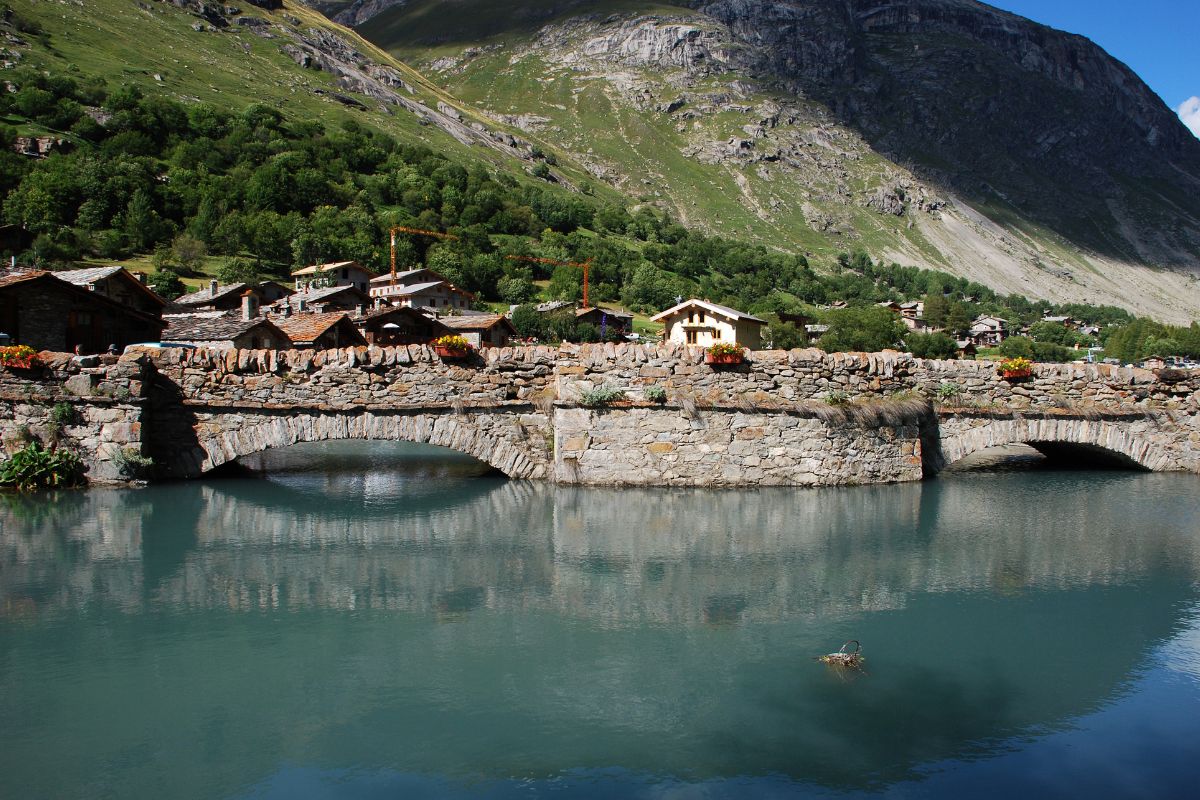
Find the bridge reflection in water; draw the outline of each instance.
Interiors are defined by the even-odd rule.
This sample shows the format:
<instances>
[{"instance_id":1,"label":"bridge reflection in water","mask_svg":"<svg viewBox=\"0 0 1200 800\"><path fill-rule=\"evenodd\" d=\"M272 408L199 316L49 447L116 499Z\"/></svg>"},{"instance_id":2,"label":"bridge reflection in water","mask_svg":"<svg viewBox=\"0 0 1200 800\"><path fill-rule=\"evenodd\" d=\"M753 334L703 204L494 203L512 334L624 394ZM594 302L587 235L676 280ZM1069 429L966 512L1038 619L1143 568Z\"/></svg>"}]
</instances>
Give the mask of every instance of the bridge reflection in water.
<instances>
[{"instance_id":1,"label":"bridge reflection in water","mask_svg":"<svg viewBox=\"0 0 1200 800\"><path fill-rule=\"evenodd\" d=\"M170 781L222 795L271 778L280 763L395 770L469 781L608 767L700 780L775 775L829 788L868 788L916 777L930 763L985 754L1006 737L1053 729L1119 696L1153 653L1185 623L1200 573L1195 501L1178 501L1195 476L1132 474L971 475L930 483L844 489L736 491L579 489L475 477L470 463L442 462L433 472L293 473L277 481L235 480L59 495L54 504L6 496L0 504L0 632L8 644L0 684L4 786L32 786L31 794L58 795L86 775L107 775L131 796L152 795L165 776L145 760L170 766ZM870 675L843 681L810 660L852 636L867 643ZM50 755L65 771L43 769Z\"/></svg>"}]
</instances>

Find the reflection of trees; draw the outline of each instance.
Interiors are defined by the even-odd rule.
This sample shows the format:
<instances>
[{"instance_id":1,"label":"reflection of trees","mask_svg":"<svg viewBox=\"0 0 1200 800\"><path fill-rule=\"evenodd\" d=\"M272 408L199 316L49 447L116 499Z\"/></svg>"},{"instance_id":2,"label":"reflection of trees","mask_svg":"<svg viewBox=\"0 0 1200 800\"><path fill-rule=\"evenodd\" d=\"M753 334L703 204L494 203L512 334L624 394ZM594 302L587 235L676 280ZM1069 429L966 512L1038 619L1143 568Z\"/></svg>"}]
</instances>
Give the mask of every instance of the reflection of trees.
<instances>
[{"instance_id":1,"label":"reflection of trees","mask_svg":"<svg viewBox=\"0 0 1200 800\"><path fill-rule=\"evenodd\" d=\"M158 487L140 492L100 491L60 494L49 512L18 497L0 508L0 555L5 566L0 592L11 597L35 595L42 611L97 603L135 610L148 604L176 608L300 608L438 610L458 591L478 598L476 606L496 609L543 608L611 624L689 624L816 617L904 607L913 592L976 591L1012 592L1127 582L1165 564L1191 575L1200 573L1200 542L1188 535L1191 509L1173 519L1163 508L1178 507L1172 476L1044 475L1033 481L982 476L916 485L838 489L734 492L560 488L491 480L396 483L390 492L377 492L385 476L366 474L330 493L258 480Z\"/></svg>"},{"instance_id":2,"label":"reflection of trees","mask_svg":"<svg viewBox=\"0 0 1200 800\"><path fill-rule=\"evenodd\" d=\"M284 764L316 759L450 776L550 775L567 768L610 767L689 776L782 775L841 788L908 778L919 765L987 750L987 739L1059 723L1108 700L1178 622L1198 566L1193 507L1182 509L1181 475L1132 475L1061 478L1039 474L1037 481L971 477L914 486L736 492L558 489L514 482L445 480L378 496L379 475L317 493L308 482L231 481L67 495L41 516L0 504L0 614L53 615L49 626L5 621L5 685L0 704L16 735L0 735L10 785L32 786L31 795L63 796L83 774L116 771L127 796L154 796L166 780L197 787L197 794L231 795ZM810 659L852 635L867 643L868 676L844 682ZM137 747L113 732L111 709L137 742L154 740L154 758L128 758ZM55 681L39 678L45 663L80 666ZM80 771L45 769L47 740L58 743L53 758Z\"/></svg>"}]
</instances>

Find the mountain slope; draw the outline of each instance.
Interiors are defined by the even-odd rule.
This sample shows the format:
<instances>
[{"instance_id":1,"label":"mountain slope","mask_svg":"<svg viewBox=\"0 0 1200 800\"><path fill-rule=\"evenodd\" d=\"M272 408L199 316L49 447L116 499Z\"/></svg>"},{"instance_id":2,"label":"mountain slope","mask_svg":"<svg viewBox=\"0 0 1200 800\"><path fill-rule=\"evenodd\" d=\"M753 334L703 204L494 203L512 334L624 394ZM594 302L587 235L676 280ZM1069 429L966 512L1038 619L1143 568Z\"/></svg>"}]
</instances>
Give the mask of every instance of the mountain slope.
<instances>
[{"instance_id":1,"label":"mountain slope","mask_svg":"<svg viewBox=\"0 0 1200 800\"><path fill-rule=\"evenodd\" d=\"M519 126L533 139L562 148L601 179L633 197L670 207L689 224L820 255L863 246L876 256L957 272L1005 290L1046 298L1111 302L1173 320L1196 317L1200 302L1200 145L1134 74L1090 43L968 0L808 0L792 2L737 0L685 3L526 1L499 10L483 0L410 0L389 6L379 0L325 9L350 21L366 19L357 29L499 124Z\"/></svg>"},{"instance_id":2,"label":"mountain slope","mask_svg":"<svg viewBox=\"0 0 1200 800\"><path fill-rule=\"evenodd\" d=\"M431 145L469 162L481 160L520 175L537 159L530 143L521 138L519 130L491 123L403 63L302 3L277 0L252 0L248 7L220 5L202 0L107 0L54 4L32 0L5 0L4 9L35 24L41 33L10 34L0 45L0 55L10 68L30 67L55 74L104 79L110 88L129 83L186 102L201 101L236 111L261 102L292 116L334 125L350 120L375 127L407 142ZM587 174L566 162L557 171L567 185Z\"/></svg>"}]
</instances>

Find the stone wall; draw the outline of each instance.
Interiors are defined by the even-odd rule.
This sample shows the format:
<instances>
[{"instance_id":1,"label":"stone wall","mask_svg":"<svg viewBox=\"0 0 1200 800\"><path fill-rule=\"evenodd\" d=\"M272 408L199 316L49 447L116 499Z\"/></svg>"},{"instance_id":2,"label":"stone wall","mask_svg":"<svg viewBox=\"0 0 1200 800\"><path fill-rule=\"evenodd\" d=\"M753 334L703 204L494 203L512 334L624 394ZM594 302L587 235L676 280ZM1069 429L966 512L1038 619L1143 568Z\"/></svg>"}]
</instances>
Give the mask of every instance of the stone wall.
<instances>
[{"instance_id":1,"label":"stone wall","mask_svg":"<svg viewBox=\"0 0 1200 800\"><path fill-rule=\"evenodd\" d=\"M463 361L442 361L427 346L365 347L326 351L160 350L81 360L45 353L46 370L25 374L0 369L0 432L11 445L24 435L50 436L50 410L60 401L79 408L81 423L61 432L84 453L97 482L129 477L120 454L149 454L163 476L191 477L250 453L301 442L354 438L427 442L469 453L514 477L552 479L564 483L718 486L871 483L914 480L982 447L1019 441L1103 448L1149 469L1200 471L1200 375L1074 365L1037 365L1028 381L1006 381L986 362L928 361L897 353L827 354L817 350L751 352L740 366L706 366L699 347L608 345L487 349ZM625 399L604 408L584 408L589 391L602 387L621 389ZM649 402L651 386L665 390L665 403Z\"/></svg>"},{"instance_id":2,"label":"stone wall","mask_svg":"<svg viewBox=\"0 0 1200 800\"><path fill-rule=\"evenodd\" d=\"M99 485L125 482L139 477L128 456L142 456L142 416L145 403L145 366L141 360L94 356L76 359L64 354L42 353L46 367L30 370L0 370L0 449L5 457L35 438L47 446L63 446L77 451L86 463L88 481ZM56 404L70 408L74 419L66 424L56 423L53 412Z\"/></svg>"},{"instance_id":3,"label":"stone wall","mask_svg":"<svg viewBox=\"0 0 1200 800\"><path fill-rule=\"evenodd\" d=\"M757 413L720 409L686 415L676 408L640 408L593 410L582 408L558 408L554 417L556 463L555 478L559 483L688 486L817 485L884 483L919 480L923 474L919 423L873 427L842 423L831 424L817 418L790 413Z\"/></svg>"}]
</instances>

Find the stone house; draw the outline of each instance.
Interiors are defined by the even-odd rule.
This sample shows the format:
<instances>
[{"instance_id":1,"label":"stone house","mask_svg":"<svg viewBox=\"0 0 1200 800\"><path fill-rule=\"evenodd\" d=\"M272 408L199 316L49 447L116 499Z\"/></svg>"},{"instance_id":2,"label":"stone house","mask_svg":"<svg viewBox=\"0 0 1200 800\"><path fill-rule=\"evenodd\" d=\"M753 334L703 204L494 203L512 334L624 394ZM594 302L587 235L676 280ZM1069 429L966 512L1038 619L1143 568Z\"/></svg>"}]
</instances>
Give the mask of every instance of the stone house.
<instances>
[{"instance_id":1,"label":"stone house","mask_svg":"<svg viewBox=\"0 0 1200 800\"><path fill-rule=\"evenodd\" d=\"M329 313L310 313L290 315L273 318L273 323L286 334L295 349L327 349L367 345L367 341L352 322L348 314L344 312L333 312Z\"/></svg>"},{"instance_id":2,"label":"stone house","mask_svg":"<svg viewBox=\"0 0 1200 800\"><path fill-rule=\"evenodd\" d=\"M369 344L380 346L408 344L426 344L437 338L453 332L440 321L411 308L403 307L383 307L354 316L350 319Z\"/></svg>"},{"instance_id":3,"label":"stone house","mask_svg":"<svg viewBox=\"0 0 1200 800\"><path fill-rule=\"evenodd\" d=\"M243 294L248 290L254 293L261 305L272 304L294 293L291 289L274 281L265 281L255 284L240 282L231 284L221 285L217 279L211 279L207 289L183 295L175 300L174 304L191 310L210 309L221 311L240 311Z\"/></svg>"},{"instance_id":4,"label":"stone house","mask_svg":"<svg viewBox=\"0 0 1200 800\"><path fill-rule=\"evenodd\" d=\"M324 288L309 289L294 293L272 305L272 310L281 314L285 307L290 306L291 310L297 313L342 311L357 312L370 306L370 298L366 292L353 286L336 286Z\"/></svg>"},{"instance_id":5,"label":"stone house","mask_svg":"<svg viewBox=\"0 0 1200 800\"><path fill-rule=\"evenodd\" d=\"M652 317L650 321L664 323L663 340L669 342L706 347L721 342L740 345L752 349L761 349L763 320L740 311L703 300L689 299Z\"/></svg>"},{"instance_id":6,"label":"stone house","mask_svg":"<svg viewBox=\"0 0 1200 800\"><path fill-rule=\"evenodd\" d=\"M999 345L1008 335L1009 322L999 317L983 315L974 320L969 330L968 338L978 347L994 347Z\"/></svg>"},{"instance_id":7,"label":"stone house","mask_svg":"<svg viewBox=\"0 0 1200 800\"><path fill-rule=\"evenodd\" d=\"M177 344L214 349L261 349L284 350L292 349L291 341L284 332L267 318L259 316L246 317L243 313L225 312L216 317L208 314L190 316L186 315L168 317L169 325L162 335L163 344Z\"/></svg>"},{"instance_id":8,"label":"stone house","mask_svg":"<svg viewBox=\"0 0 1200 800\"><path fill-rule=\"evenodd\" d=\"M371 295L375 299L401 306L416 308L431 308L438 311L463 310L469 308L474 296L445 280L435 279L405 285L390 283L372 286Z\"/></svg>"},{"instance_id":9,"label":"stone house","mask_svg":"<svg viewBox=\"0 0 1200 800\"><path fill-rule=\"evenodd\" d=\"M611 333L627 334L631 332L634 318L632 314L600 307L579 308L575 311L576 321L590 323L599 330Z\"/></svg>"},{"instance_id":10,"label":"stone house","mask_svg":"<svg viewBox=\"0 0 1200 800\"><path fill-rule=\"evenodd\" d=\"M456 316L440 317L436 320L449 329L451 333L463 336L475 348L507 346L511 339L517 337L518 333L509 320L501 314L472 314Z\"/></svg>"},{"instance_id":11,"label":"stone house","mask_svg":"<svg viewBox=\"0 0 1200 800\"><path fill-rule=\"evenodd\" d=\"M0 332L7 334L13 344L26 344L38 350L72 352L77 346L87 353L100 353L114 344L119 350L130 344L158 341L165 324L161 318L162 306L148 302L147 310L142 310L62 279L47 270L0 275Z\"/></svg>"},{"instance_id":12,"label":"stone house","mask_svg":"<svg viewBox=\"0 0 1200 800\"><path fill-rule=\"evenodd\" d=\"M301 291L308 288L353 287L367 294L371 280L376 277L375 273L354 261L344 261L309 266L291 273L296 290Z\"/></svg>"},{"instance_id":13,"label":"stone house","mask_svg":"<svg viewBox=\"0 0 1200 800\"><path fill-rule=\"evenodd\" d=\"M154 315L161 316L167 301L155 293L144 283L145 277L144 272L136 276L120 266L110 266L72 270L58 271L54 273L55 277L94 292L135 310Z\"/></svg>"}]
</instances>

